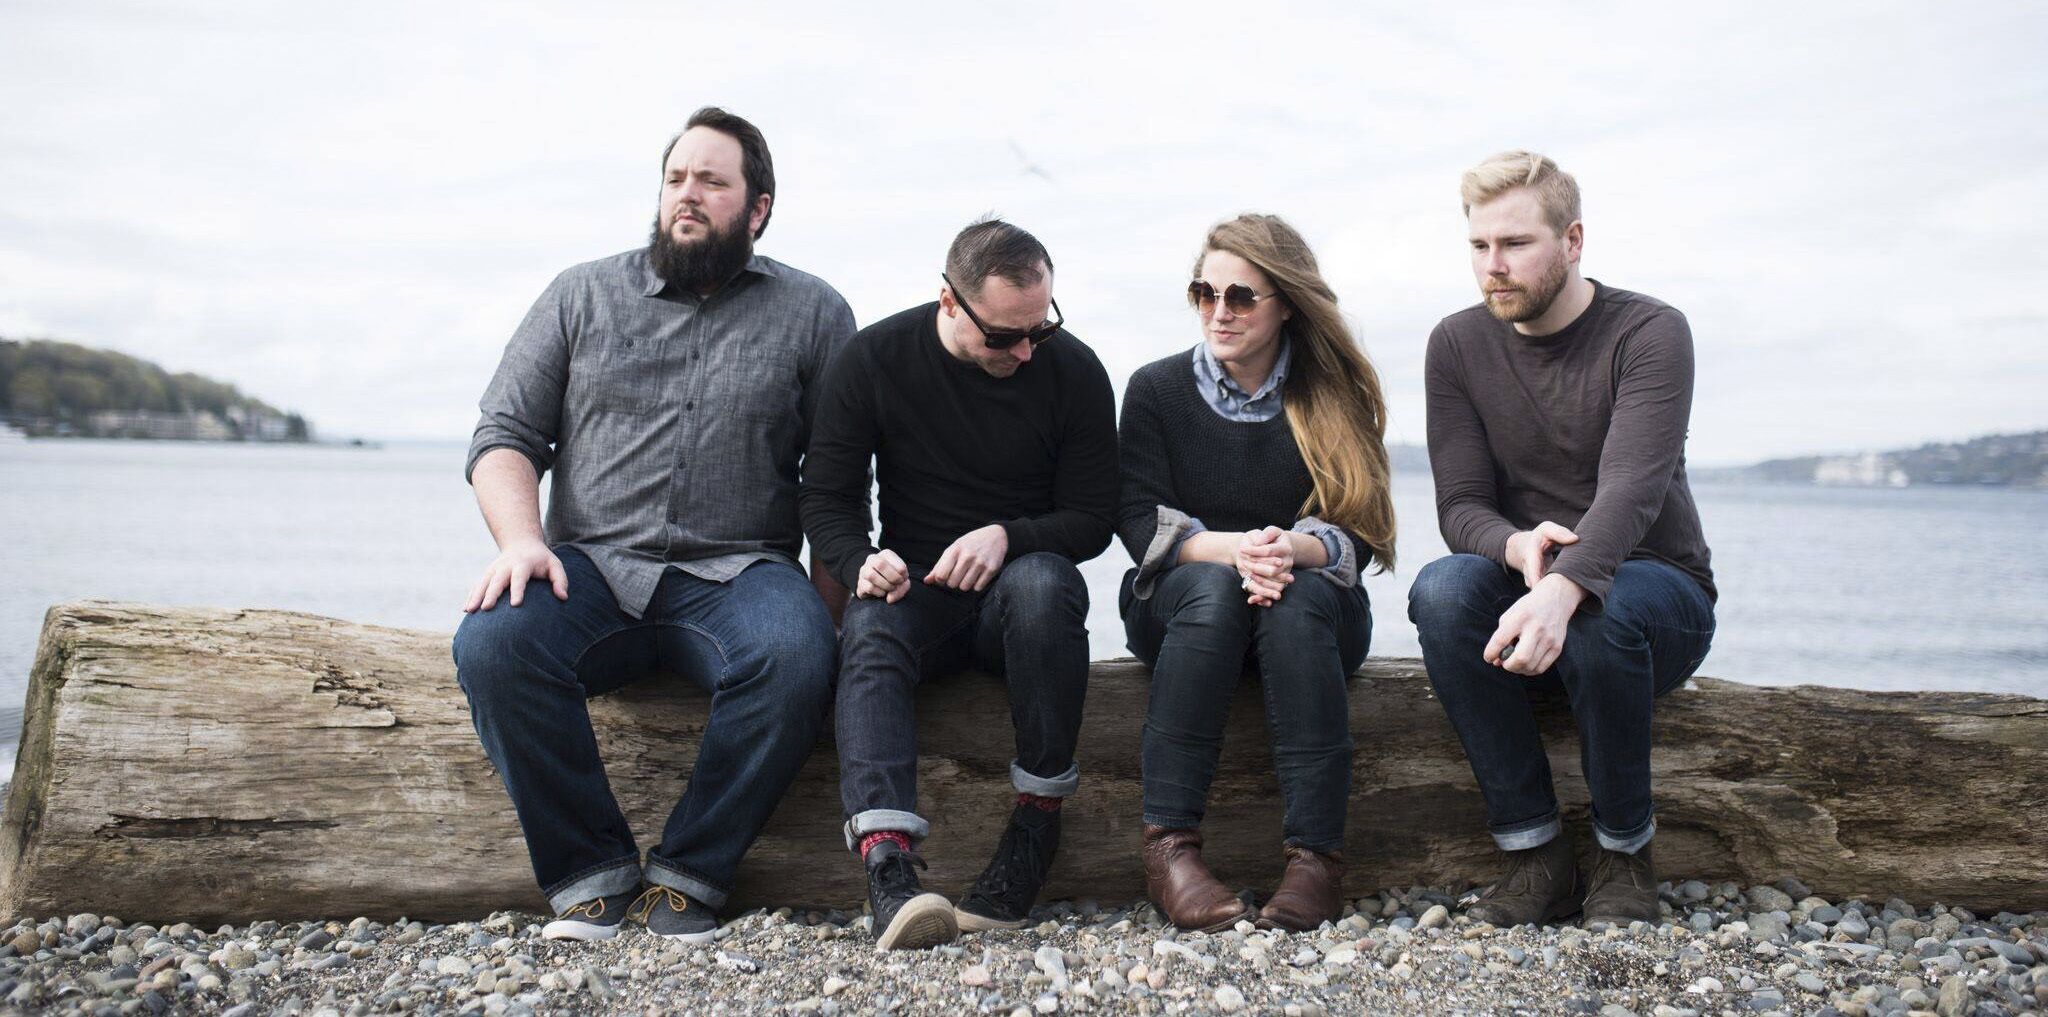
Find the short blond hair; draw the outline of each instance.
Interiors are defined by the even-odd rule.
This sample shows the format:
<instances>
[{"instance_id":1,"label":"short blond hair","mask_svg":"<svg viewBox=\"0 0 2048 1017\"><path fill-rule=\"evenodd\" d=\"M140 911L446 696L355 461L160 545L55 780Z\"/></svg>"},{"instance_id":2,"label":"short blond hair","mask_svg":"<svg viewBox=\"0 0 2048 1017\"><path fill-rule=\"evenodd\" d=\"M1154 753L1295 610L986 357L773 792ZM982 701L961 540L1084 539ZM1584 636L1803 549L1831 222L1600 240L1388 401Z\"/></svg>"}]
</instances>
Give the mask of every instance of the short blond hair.
<instances>
[{"instance_id":1,"label":"short blond hair","mask_svg":"<svg viewBox=\"0 0 2048 1017\"><path fill-rule=\"evenodd\" d=\"M1460 189L1464 212L1468 217L1473 206L1487 203L1518 187L1529 187L1535 191L1549 225L1560 235L1581 217L1580 193L1576 180L1543 154L1522 150L1513 150L1494 155L1464 173L1461 179Z\"/></svg>"}]
</instances>

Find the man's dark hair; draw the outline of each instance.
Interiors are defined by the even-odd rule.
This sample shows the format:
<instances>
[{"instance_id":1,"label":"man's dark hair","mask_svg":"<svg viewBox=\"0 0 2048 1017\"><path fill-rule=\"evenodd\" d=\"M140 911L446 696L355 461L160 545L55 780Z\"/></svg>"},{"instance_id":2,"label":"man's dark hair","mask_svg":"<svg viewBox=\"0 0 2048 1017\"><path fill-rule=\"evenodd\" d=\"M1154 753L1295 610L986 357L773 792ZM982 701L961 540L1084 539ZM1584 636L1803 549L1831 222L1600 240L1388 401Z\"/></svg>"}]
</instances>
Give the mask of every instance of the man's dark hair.
<instances>
[{"instance_id":1,"label":"man's dark hair","mask_svg":"<svg viewBox=\"0 0 2048 1017\"><path fill-rule=\"evenodd\" d=\"M944 270L956 289L968 297L978 297L984 282L989 276L997 276L1021 288L1036 285L1052 267L1050 256L1043 244L1027 231L989 214L968 225L951 241Z\"/></svg>"},{"instance_id":2,"label":"man's dark hair","mask_svg":"<svg viewBox=\"0 0 2048 1017\"><path fill-rule=\"evenodd\" d=\"M661 157L661 167L665 174L668 157L684 132L701 126L727 134L739 143L743 156L743 175L747 186L746 203L749 211L760 194L771 194L770 207L760 226L753 234L756 239L763 233L772 214L772 197L775 193L775 179L771 155L763 134L749 120L715 106L708 106L699 109L692 114L681 131L671 138Z\"/></svg>"}]
</instances>

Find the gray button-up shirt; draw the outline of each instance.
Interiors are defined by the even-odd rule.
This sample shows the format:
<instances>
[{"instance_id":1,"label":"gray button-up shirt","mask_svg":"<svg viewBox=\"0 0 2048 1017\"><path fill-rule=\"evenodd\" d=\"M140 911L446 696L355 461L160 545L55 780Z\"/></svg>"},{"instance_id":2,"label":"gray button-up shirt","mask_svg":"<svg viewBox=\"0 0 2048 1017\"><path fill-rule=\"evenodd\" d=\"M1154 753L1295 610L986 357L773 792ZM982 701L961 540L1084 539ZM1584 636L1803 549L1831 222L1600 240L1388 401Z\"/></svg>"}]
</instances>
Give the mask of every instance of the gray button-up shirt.
<instances>
[{"instance_id":1,"label":"gray button-up shirt","mask_svg":"<svg viewBox=\"0 0 2048 1017\"><path fill-rule=\"evenodd\" d=\"M470 446L465 476L487 450L506 446L526 455L540 476L554 470L544 531L550 545L570 544L590 555L628 615L641 617L666 567L723 583L760 559L796 564L802 538L796 503L800 454L808 443L819 380L832 355L855 330L854 315L842 297L824 281L757 254L732 281L707 298L669 286L652 269L645 248L572 267L554 279L514 334L480 404L482 414Z\"/></svg>"}]
</instances>

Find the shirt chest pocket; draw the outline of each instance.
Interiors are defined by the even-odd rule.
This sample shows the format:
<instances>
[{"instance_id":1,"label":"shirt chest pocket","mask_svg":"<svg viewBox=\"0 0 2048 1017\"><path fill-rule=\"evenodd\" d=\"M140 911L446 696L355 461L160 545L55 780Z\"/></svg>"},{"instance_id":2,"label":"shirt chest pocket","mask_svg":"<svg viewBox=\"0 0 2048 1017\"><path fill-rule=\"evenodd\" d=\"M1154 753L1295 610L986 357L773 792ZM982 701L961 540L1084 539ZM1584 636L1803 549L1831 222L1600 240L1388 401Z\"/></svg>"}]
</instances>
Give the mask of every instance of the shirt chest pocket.
<instances>
[{"instance_id":1,"label":"shirt chest pocket","mask_svg":"<svg viewBox=\"0 0 2048 1017\"><path fill-rule=\"evenodd\" d=\"M609 333L590 337L598 341L584 343L572 366L572 372L581 377L592 408L600 412L642 415L653 409L662 393L664 378L662 342L645 337Z\"/></svg>"}]
</instances>

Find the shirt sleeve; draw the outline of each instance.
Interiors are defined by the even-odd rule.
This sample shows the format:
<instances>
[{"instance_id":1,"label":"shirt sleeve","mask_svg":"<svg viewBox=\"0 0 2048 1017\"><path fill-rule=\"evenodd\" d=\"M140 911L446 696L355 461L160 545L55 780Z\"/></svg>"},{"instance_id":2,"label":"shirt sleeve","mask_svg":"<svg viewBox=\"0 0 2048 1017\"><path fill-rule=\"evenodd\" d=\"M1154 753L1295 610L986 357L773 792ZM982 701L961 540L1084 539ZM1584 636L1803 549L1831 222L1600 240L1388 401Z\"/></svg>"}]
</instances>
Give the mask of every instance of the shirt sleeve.
<instances>
[{"instance_id":1,"label":"shirt sleeve","mask_svg":"<svg viewBox=\"0 0 2048 1017\"><path fill-rule=\"evenodd\" d=\"M516 329L478 406L482 414L473 432L465 466L465 480L469 480L479 459L491 449L505 447L518 451L532 463L536 476L544 476L554 461L576 327L574 284L568 271L553 279Z\"/></svg>"},{"instance_id":2,"label":"shirt sleeve","mask_svg":"<svg viewBox=\"0 0 2048 1017\"><path fill-rule=\"evenodd\" d=\"M879 550L872 544L871 465L881 437L873 390L862 345L857 341L846 343L827 369L817 399L816 417L802 469L798 503L803 526L814 553L836 579L850 590L857 590L859 569L868 556Z\"/></svg>"},{"instance_id":3,"label":"shirt sleeve","mask_svg":"<svg viewBox=\"0 0 2048 1017\"><path fill-rule=\"evenodd\" d=\"M1066 411L1053 484L1052 511L1044 515L1000 521L1007 534L1009 559L1040 551L1055 552L1077 563L1094 558L1106 548L1112 536L1119 500L1118 445L1114 394L1105 371L1092 355L1081 357Z\"/></svg>"},{"instance_id":4,"label":"shirt sleeve","mask_svg":"<svg viewBox=\"0 0 2048 1017\"><path fill-rule=\"evenodd\" d=\"M1300 520L1292 527L1293 531L1317 537L1323 545L1326 553L1326 564L1310 570L1322 574L1340 588L1347 589L1357 586L1361 567L1355 543L1343 528L1311 515Z\"/></svg>"},{"instance_id":5,"label":"shirt sleeve","mask_svg":"<svg viewBox=\"0 0 2048 1017\"><path fill-rule=\"evenodd\" d=\"M1449 335L1440 323L1429 339L1425 362L1427 433L1441 534L1451 552L1482 555L1505 567L1505 543L1518 529L1499 512L1498 471L1473 397L1467 390Z\"/></svg>"},{"instance_id":6,"label":"shirt sleeve","mask_svg":"<svg viewBox=\"0 0 2048 1017\"><path fill-rule=\"evenodd\" d=\"M1611 587L1615 570L1643 538L1660 513L1684 453L1694 381L1693 345L1688 323L1678 310L1663 307L1623 339L1615 355L1619 360L1613 408L1601 451L1594 499L1574 530L1580 540L1561 549L1551 569L1582 587L1599 611Z\"/></svg>"}]
</instances>

